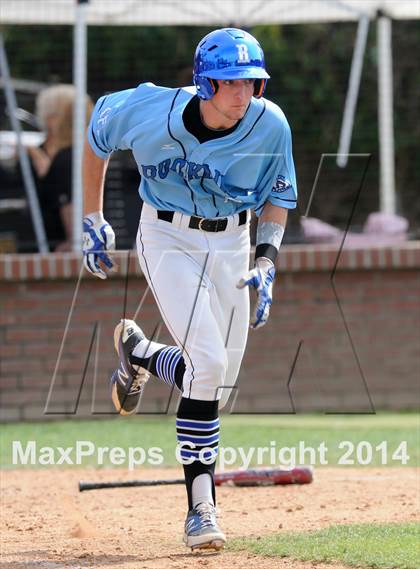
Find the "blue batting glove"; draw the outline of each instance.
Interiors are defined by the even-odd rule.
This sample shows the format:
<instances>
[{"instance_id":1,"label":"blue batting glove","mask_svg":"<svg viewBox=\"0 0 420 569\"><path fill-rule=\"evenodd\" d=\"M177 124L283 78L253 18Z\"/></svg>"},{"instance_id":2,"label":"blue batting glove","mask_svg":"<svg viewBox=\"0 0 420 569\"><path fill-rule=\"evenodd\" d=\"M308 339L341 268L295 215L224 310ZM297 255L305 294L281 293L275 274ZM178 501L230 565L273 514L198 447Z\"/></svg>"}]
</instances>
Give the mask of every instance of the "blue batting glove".
<instances>
[{"instance_id":1,"label":"blue batting glove","mask_svg":"<svg viewBox=\"0 0 420 569\"><path fill-rule=\"evenodd\" d=\"M247 275L238 282L237 287L242 288L249 286L256 289L258 296L257 302L250 322L250 328L256 329L262 326L267 322L272 301L272 294L273 282L275 274L275 268L272 261L264 257L261 257L256 260L254 269L248 272Z\"/></svg>"},{"instance_id":2,"label":"blue batting glove","mask_svg":"<svg viewBox=\"0 0 420 569\"><path fill-rule=\"evenodd\" d=\"M86 269L94 275L102 279L106 279L108 274L100 267L99 261L109 270L115 270L115 265L111 257L107 252L115 250L115 234L111 227L104 218L102 212L94 212L85 216L83 220L83 243L84 265Z\"/></svg>"}]
</instances>

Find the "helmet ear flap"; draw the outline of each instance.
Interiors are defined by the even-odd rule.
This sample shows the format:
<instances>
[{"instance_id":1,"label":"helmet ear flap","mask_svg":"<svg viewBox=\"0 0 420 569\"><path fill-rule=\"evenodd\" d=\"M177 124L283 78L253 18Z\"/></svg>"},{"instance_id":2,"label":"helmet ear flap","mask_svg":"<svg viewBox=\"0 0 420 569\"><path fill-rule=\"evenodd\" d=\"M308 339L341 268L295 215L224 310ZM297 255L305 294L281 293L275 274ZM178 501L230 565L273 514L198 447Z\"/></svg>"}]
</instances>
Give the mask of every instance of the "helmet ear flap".
<instances>
[{"instance_id":1,"label":"helmet ear flap","mask_svg":"<svg viewBox=\"0 0 420 569\"><path fill-rule=\"evenodd\" d=\"M208 79L213 90L213 94L216 94L218 90L219 86L217 80L214 80L210 78Z\"/></svg>"},{"instance_id":2,"label":"helmet ear flap","mask_svg":"<svg viewBox=\"0 0 420 569\"><path fill-rule=\"evenodd\" d=\"M256 79L254 85L254 97L259 98L262 96L265 90L266 83L267 79Z\"/></svg>"},{"instance_id":3,"label":"helmet ear flap","mask_svg":"<svg viewBox=\"0 0 420 569\"><path fill-rule=\"evenodd\" d=\"M209 100L214 96L218 89L218 81L210 78L202 77L196 74L193 75L193 80L197 90L198 97L204 100Z\"/></svg>"}]
</instances>

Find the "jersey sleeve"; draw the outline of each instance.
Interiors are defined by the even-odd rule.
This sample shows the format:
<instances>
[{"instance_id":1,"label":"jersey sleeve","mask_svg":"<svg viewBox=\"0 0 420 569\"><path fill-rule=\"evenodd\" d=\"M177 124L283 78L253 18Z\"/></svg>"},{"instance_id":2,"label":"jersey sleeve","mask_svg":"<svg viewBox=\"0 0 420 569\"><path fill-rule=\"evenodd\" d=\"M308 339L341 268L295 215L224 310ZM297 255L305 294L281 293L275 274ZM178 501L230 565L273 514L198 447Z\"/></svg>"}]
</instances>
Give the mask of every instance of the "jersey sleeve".
<instances>
[{"instance_id":1,"label":"jersey sleeve","mask_svg":"<svg viewBox=\"0 0 420 569\"><path fill-rule=\"evenodd\" d=\"M297 187L295 169L292 150L292 139L290 125L285 120L282 136L281 154L278 168L268 199L268 201L274 205L288 209L292 209L296 208L297 202Z\"/></svg>"},{"instance_id":2,"label":"jersey sleeve","mask_svg":"<svg viewBox=\"0 0 420 569\"><path fill-rule=\"evenodd\" d=\"M130 128L129 119L129 113L125 112L128 100L136 89L129 89L101 97L96 103L88 128L88 140L95 154L101 158L106 159L114 150L124 150L128 149L127 143L125 139L125 135Z\"/></svg>"}]
</instances>

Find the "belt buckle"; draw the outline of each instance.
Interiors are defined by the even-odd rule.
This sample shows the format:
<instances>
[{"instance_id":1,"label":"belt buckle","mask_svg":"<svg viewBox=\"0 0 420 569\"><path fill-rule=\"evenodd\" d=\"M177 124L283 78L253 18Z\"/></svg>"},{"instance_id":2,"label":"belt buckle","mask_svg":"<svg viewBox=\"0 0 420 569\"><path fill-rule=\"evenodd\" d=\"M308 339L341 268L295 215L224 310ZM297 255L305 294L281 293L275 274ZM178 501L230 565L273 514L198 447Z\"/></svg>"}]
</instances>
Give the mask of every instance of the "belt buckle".
<instances>
[{"instance_id":1,"label":"belt buckle","mask_svg":"<svg viewBox=\"0 0 420 569\"><path fill-rule=\"evenodd\" d=\"M204 231L206 230L202 227L203 222L207 221L206 220L206 218L200 218L199 222L198 223L198 229Z\"/></svg>"}]
</instances>

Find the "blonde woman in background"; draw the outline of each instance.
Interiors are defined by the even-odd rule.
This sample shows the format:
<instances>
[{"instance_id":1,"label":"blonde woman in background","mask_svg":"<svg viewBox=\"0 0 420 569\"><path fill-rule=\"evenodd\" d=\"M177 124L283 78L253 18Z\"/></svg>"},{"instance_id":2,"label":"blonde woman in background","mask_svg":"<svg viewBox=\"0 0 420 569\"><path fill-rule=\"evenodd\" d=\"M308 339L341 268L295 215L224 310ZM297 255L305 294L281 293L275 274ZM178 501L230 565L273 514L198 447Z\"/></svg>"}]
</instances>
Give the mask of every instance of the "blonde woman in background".
<instances>
[{"instance_id":1,"label":"blonde woman in background","mask_svg":"<svg viewBox=\"0 0 420 569\"><path fill-rule=\"evenodd\" d=\"M72 148L73 126L73 108L76 92L73 85L59 84L47 88L39 93L36 103L36 114L41 127L45 131L46 137L44 143L39 147L30 147L28 151L32 162L36 185L49 245L51 251L66 251L71 250L72 233L72 207L71 203L72 183ZM91 99L86 97L86 122L88 124L93 107Z\"/></svg>"}]
</instances>

